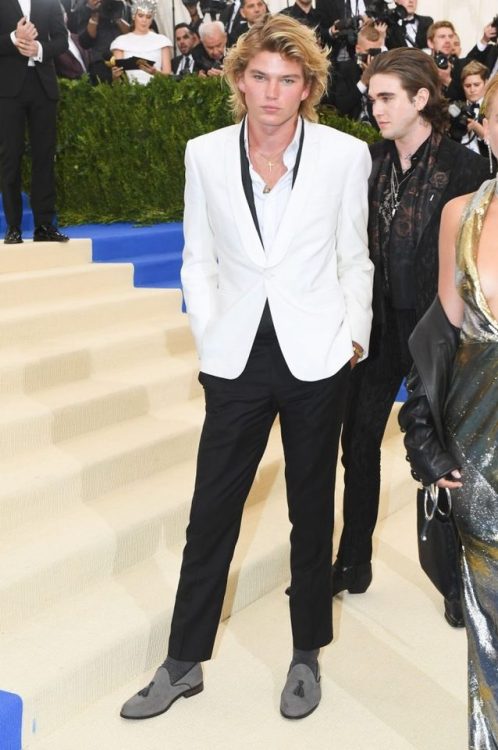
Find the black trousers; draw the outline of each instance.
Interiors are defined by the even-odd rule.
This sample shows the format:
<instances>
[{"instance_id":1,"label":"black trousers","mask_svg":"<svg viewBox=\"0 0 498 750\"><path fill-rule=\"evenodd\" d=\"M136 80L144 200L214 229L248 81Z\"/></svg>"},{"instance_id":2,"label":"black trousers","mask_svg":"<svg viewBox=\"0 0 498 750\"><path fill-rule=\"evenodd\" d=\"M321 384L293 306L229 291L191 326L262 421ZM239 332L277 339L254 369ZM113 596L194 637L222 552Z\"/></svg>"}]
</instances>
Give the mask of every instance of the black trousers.
<instances>
[{"instance_id":1,"label":"black trousers","mask_svg":"<svg viewBox=\"0 0 498 750\"><path fill-rule=\"evenodd\" d=\"M408 339L417 321L414 310L394 310L387 305L385 326L374 329L371 343L372 351L364 363L359 363L352 372L342 435L342 444L345 486L343 503L344 525L338 552L338 558L341 564L347 566L370 562L372 554L372 537L378 516L381 469L381 444L390 413L403 379L409 372L412 362L408 347Z\"/></svg>"},{"instance_id":2,"label":"black trousers","mask_svg":"<svg viewBox=\"0 0 498 750\"><path fill-rule=\"evenodd\" d=\"M57 102L48 98L36 72L35 68L28 68L24 85L19 95L14 98L0 98L0 165L4 212L8 225L20 227L22 218L21 177L21 161L24 150L26 126L27 125L31 151L31 189L30 198L35 226L53 223L55 214L55 184L54 163L56 144L56 120Z\"/></svg>"},{"instance_id":3,"label":"black trousers","mask_svg":"<svg viewBox=\"0 0 498 750\"><path fill-rule=\"evenodd\" d=\"M238 378L231 380L201 374L200 379L205 391L206 415L199 446L195 487L171 629L168 654L179 660L202 661L210 658L221 613L230 564L239 533L243 507L265 449L272 424L279 414L286 467L285 471L289 516L291 523L291 585L290 610L294 647L302 649L315 649L327 644L332 638L330 571L332 547L334 485L339 437L350 369L348 364L332 377L314 382L300 381L292 375L282 355L275 332L257 334L246 368Z\"/></svg>"}]
</instances>

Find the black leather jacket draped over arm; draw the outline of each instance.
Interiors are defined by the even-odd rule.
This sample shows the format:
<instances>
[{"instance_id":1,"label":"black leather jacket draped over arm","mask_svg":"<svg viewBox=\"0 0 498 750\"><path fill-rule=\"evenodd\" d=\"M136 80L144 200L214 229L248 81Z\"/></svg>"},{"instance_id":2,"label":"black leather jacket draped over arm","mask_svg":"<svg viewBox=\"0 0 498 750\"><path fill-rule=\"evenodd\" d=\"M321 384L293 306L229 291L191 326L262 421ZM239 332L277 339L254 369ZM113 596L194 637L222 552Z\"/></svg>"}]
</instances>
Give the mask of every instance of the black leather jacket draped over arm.
<instances>
[{"instance_id":1,"label":"black leather jacket draped over arm","mask_svg":"<svg viewBox=\"0 0 498 750\"><path fill-rule=\"evenodd\" d=\"M428 486L458 467L457 462L447 450L443 421L443 413L455 355L459 339L459 330L450 323L437 296L434 301L417 325L409 339L409 347L414 361L414 365L407 381L408 399L401 409L398 418L401 429L404 434L404 442L413 477Z\"/></svg>"}]
</instances>

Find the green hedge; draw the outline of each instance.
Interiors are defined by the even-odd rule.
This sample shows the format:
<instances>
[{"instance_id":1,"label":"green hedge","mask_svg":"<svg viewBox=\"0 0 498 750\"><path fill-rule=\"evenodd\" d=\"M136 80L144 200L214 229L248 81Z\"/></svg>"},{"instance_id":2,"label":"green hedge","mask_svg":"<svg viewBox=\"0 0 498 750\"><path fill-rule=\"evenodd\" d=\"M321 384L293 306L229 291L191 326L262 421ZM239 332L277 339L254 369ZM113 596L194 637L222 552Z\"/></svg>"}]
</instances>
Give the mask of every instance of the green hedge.
<instances>
[{"instance_id":1,"label":"green hedge","mask_svg":"<svg viewBox=\"0 0 498 750\"><path fill-rule=\"evenodd\" d=\"M227 89L220 79L202 79L189 76L180 81L157 75L148 86L132 85L92 86L85 80L75 82L61 81L56 171L57 175L57 203L59 220L62 225L90 222L130 221L140 223L181 220L183 208L184 166L184 150L187 139L232 123L227 104ZM323 108L320 113L321 122L358 136L367 142L379 137L372 129L337 115L331 108Z\"/></svg>"}]
</instances>

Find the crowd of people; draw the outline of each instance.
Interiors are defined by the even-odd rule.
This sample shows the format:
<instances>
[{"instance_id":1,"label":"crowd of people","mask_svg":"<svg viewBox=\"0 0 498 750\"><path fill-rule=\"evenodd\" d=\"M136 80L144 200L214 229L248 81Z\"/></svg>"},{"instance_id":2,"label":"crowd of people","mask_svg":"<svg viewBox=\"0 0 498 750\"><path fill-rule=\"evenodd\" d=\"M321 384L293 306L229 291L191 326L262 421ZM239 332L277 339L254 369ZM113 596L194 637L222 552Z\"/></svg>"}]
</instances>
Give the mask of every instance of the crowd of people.
<instances>
[{"instance_id":1,"label":"crowd of people","mask_svg":"<svg viewBox=\"0 0 498 750\"><path fill-rule=\"evenodd\" d=\"M485 83L497 67L496 26L491 23L484 28L481 40L463 57L459 37L451 22L417 14L417 0L398 0L393 11L381 0L366 3L360 0L351 5L343 0L317 0L315 9L310 0L296 0L280 12L313 29L321 46L327 48L332 67L323 101L335 107L339 113L378 128L368 100L369 66L375 56L391 49L404 47L422 49L434 58L445 96L450 102L450 136L477 153L486 155L480 110ZM197 0L183 0L191 21L175 25L173 41L159 33L154 17L158 0L145 0L138 5L130 0L62 0L68 33L68 50L54 58L58 76L73 79L88 74L93 82L110 82L124 78L145 84L156 74L215 76L222 75L225 55L239 37L269 13L265 0L242 0L210 6L203 2L204 16Z\"/></svg>"},{"instance_id":2,"label":"crowd of people","mask_svg":"<svg viewBox=\"0 0 498 750\"><path fill-rule=\"evenodd\" d=\"M332 640L332 595L365 593L373 581L372 541L379 505L382 436L400 384L410 374L410 395L400 417L414 476L454 494L454 517L462 542L462 592L444 600L444 617L451 627L466 627L469 640L469 749L498 747L498 588L496 584L498 520L497 400L498 288L496 157L498 153L498 65L495 23L485 27L482 39L464 60L457 56L453 24L416 15L416 0L400 0L395 9L372 20L359 0L355 17L337 17L339 3L318 0L316 10L304 0L271 17L262 0L243 0L223 18L176 26L175 38L180 54L171 58L172 44L153 27L154 0L78 0L65 11L95 76L101 68L111 81L131 72L139 84L156 75L225 76L236 125L191 140L187 147L182 285L199 356L207 412L200 442L194 495L166 659L150 684L122 706L122 717L141 720L165 712L177 698L193 696L204 688L201 662L211 657L230 565L245 502L275 418L280 417L291 531L291 581L288 589L293 648L280 706L283 717L300 720L315 710L321 700L319 650ZM52 15L43 14L38 0L22 0L24 13L0 14L0 87L0 128L8 245L19 242L19 121L30 117L34 174L31 198L40 240L65 241L53 224L53 170L43 173L54 149L53 131L47 145L46 122L54 132L57 90L51 62L71 50L58 0L50 0ZM318 124L316 106L325 99L379 130L381 139L369 148L360 140ZM340 439L344 469L344 528L331 570L335 472ZM413 356L411 341L431 342L442 329L441 355L427 362Z\"/></svg>"}]
</instances>

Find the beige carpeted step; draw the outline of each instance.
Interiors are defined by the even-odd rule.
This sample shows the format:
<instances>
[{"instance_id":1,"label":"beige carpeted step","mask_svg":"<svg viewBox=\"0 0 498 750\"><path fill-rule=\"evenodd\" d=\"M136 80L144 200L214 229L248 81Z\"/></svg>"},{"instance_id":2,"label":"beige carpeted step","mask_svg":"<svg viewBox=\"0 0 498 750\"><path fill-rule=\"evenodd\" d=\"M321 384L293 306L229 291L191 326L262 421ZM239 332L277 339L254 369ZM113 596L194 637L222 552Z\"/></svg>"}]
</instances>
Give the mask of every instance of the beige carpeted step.
<instances>
[{"instance_id":1,"label":"beige carpeted step","mask_svg":"<svg viewBox=\"0 0 498 750\"><path fill-rule=\"evenodd\" d=\"M5 458L60 442L68 438L146 414L152 409L163 407L169 402L174 403L200 395L193 357L180 360L162 358L142 363L83 381L60 385L38 391L30 396L13 396L3 399L0 421L0 455Z\"/></svg>"},{"instance_id":2,"label":"beige carpeted step","mask_svg":"<svg viewBox=\"0 0 498 750\"><path fill-rule=\"evenodd\" d=\"M35 301L39 304L46 302L53 302L55 290L57 300L68 299L91 298L103 291L108 293L114 290L129 290L133 283L133 264L90 264L60 268L38 270L0 275L0 311L3 307L32 305Z\"/></svg>"},{"instance_id":3,"label":"beige carpeted step","mask_svg":"<svg viewBox=\"0 0 498 750\"><path fill-rule=\"evenodd\" d=\"M0 274L6 274L22 272L31 272L38 269L56 268L92 262L91 239L73 239L66 243L35 243L26 240L23 244L11 246L0 245Z\"/></svg>"},{"instance_id":4,"label":"beige carpeted step","mask_svg":"<svg viewBox=\"0 0 498 750\"><path fill-rule=\"evenodd\" d=\"M193 343L186 316L179 316L180 297L171 291L175 301L175 310L168 313L162 312L145 320L129 321L125 326L78 332L77 336L71 333L40 340L27 342L22 346L4 346L0 352L0 389L3 394L29 392L90 377L103 371L116 370L122 367L129 367L130 363L164 359L169 355L192 358L197 356L193 351Z\"/></svg>"},{"instance_id":5,"label":"beige carpeted step","mask_svg":"<svg viewBox=\"0 0 498 750\"><path fill-rule=\"evenodd\" d=\"M84 299L58 301L55 289L54 300L51 304L39 305L34 303L20 308L14 307L0 309L0 346L19 344L20 340L24 342L35 341L42 337L51 337L63 334L75 333L80 330L99 330L104 326L125 327L129 321L134 321L158 314L162 311L166 313L166 302L168 295L159 290L130 289L129 291L102 293L94 296L88 300Z\"/></svg>"}]
</instances>

